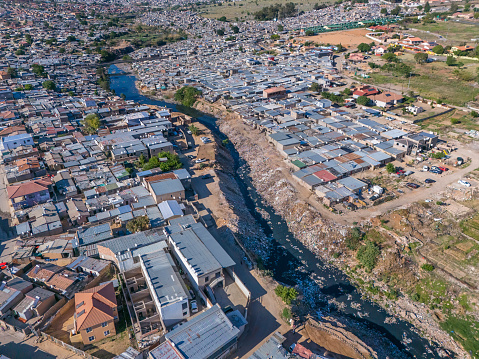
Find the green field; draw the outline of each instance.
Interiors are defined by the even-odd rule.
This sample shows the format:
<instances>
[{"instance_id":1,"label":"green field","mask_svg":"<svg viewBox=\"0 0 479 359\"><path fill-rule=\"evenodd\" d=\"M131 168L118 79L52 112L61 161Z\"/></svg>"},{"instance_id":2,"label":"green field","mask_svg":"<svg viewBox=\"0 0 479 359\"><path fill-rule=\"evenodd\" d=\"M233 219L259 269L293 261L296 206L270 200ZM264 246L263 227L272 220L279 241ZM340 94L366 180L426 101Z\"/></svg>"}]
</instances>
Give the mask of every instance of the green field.
<instances>
[{"instance_id":1,"label":"green field","mask_svg":"<svg viewBox=\"0 0 479 359\"><path fill-rule=\"evenodd\" d=\"M408 24L409 29L404 32L416 35L422 39L430 41L437 41L442 44L451 45L456 45L460 42L471 42L471 39L479 38L479 24L475 25L464 24L453 21L441 22L426 24ZM441 40L433 34L440 35L447 40ZM420 31L412 31L415 29Z\"/></svg>"},{"instance_id":2,"label":"green field","mask_svg":"<svg viewBox=\"0 0 479 359\"><path fill-rule=\"evenodd\" d=\"M285 4L291 2L295 3L299 11L307 11L312 10L314 5L318 3L328 3L333 1L317 0L244 0L246 1L228 2L224 2L220 7L216 4L212 4L200 6L198 11L199 15L210 18L214 18L217 19L224 16L229 20L234 20L237 18L240 20L253 19L252 13L256 12L264 7L276 4Z\"/></svg>"},{"instance_id":3,"label":"green field","mask_svg":"<svg viewBox=\"0 0 479 359\"><path fill-rule=\"evenodd\" d=\"M462 106L467 102L471 101L479 95L479 88L473 86L473 81L467 82L460 79L454 74L454 70L458 69L457 66L448 66L443 62L434 62L421 65L417 65L414 60L412 55L407 54L400 57L401 61L413 68L414 75L409 78L403 76L399 76L381 70L377 72L370 73L371 79L363 79L360 81L378 85L391 84L396 85L396 90L407 92L408 87L416 93L423 97L433 99L439 102L445 102L454 105ZM462 67L461 71L466 71L474 75L479 67L479 62L471 62ZM459 60L465 62L467 60Z\"/></svg>"},{"instance_id":4,"label":"green field","mask_svg":"<svg viewBox=\"0 0 479 359\"><path fill-rule=\"evenodd\" d=\"M468 236L473 238L477 241L479 241L479 214L477 215L476 215L472 218L468 220L461 221L460 225L462 232Z\"/></svg>"}]
</instances>

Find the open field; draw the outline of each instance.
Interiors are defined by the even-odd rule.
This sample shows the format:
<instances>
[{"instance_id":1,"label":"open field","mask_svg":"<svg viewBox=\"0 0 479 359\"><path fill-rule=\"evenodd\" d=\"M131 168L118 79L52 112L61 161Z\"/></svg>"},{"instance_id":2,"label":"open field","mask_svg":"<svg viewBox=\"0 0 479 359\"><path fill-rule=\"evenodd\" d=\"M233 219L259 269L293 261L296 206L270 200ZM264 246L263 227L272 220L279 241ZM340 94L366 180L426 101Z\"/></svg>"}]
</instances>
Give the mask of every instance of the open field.
<instances>
[{"instance_id":1,"label":"open field","mask_svg":"<svg viewBox=\"0 0 479 359\"><path fill-rule=\"evenodd\" d=\"M425 40L436 41L440 40L439 43L449 45L457 44L459 42L471 42L471 39L475 38L479 38L479 23L476 25L471 25L460 23L453 21L449 21L445 22L440 22L429 24L409 24L410 29L404 32L413 34ZM442 36L444 39L439 39L435 34Z\"/></svg>"},{"instance_id":2,"label":"open field","mask_svg":"<svg viewBox=\"0 0 479 359\"><path fill-rule=\"evenodd\" d=\"M300 37L295 40L305 42L310 41L321 44L329 44L336 45L340 44L348 48L356 48L359 44L364 43L369 43L372 41L364 36L370 31L363 29L354 29L352 30L340 31L328 33L319 34L314 36L306 37Z\"/></svg>"},{"instance_id":3,"label":"open field","mask_svg":"<svg viewBox=\"0 0 479 359\"><path fill-rule=\"evenodd\" d=\"M283 5L287 3L292 2L296 4L298 10L307 11L312 10L314 5L318 3L327 3L327 1L321 0L244 0L246 1L226 2L221 5L221 3L217 4L212 4L201 6L198 14L205 17L217 19L224 16L229 20L235 20L235 18L244 19L252 18L251 14L258 11L264 7L279 4Z\"/></svg>"},{"instance_id":4,"label":"open field","mask_svg":"<svg viewBox=\"0 0 479 359\"><path fill-rule=\"evenodd\" d=\"M447 66L445 62L434 62L421 65L416 64L412 54L405 54L399 57L405 64L412 67L415 75L409 78L380 70L377 72L368 73L372 77L361 81L377 85L392 84L406 92L409 84L409 88L423 97L460 106L464 105L467 102L471 101L479 95L479 88L472 86L473 81L469 82L461 80L453 73L456 70L476 76L479 67L479 63L469 63L459 70L457 66ZM462 59L458 61L466 62L467 61Z\"/></svg>"}]
</instances>

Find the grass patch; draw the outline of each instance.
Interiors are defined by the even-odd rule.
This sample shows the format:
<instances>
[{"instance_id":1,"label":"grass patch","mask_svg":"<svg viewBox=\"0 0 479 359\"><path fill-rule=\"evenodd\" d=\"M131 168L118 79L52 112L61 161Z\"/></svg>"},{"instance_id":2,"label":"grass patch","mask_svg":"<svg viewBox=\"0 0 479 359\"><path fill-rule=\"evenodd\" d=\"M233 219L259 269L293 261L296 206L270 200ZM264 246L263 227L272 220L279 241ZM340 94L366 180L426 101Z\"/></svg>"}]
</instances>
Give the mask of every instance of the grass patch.
<instances>
[{"instance_id":1,"label":"grass patch","mask_svg":"<svg viewBox=\"0 0 479 359\"><path fill-rule=\"evenodd\" d=\"M460 343L466 351L470 353L473 358L479 356L479 329L478 331L479 322L475 322L467 318L463 318L454 316L450 316L446 321L440 323L441 328L450 334L454 339Z\"/></svg>"},{"instance_id":2,"label":"grass patch","mask_svg":"<svg viewBox=\"0 0 479 359\"><path fill-rule=\"evenodd\" d=\"M461 221L460 223L460 227L463 233L468 236L474 238L475 240L479 240L479 214L476 214L475 216L470 219Z\"/></svg>"},{"instance_id":3,"label":"grass patch","mask_svg":"<svg viewBox=\"0 0 479 359\"><path fill-rule=\"evenodd\" d=\"M439 40L434 34L438 34L447 39L446 44L456 45L459 42L470 42L472 38L477 38L477 27L474 25L469 25L451 21L443 22L439 22L427 24L410 24L411 29L406 32L413 33L424 40ZM428 31L433 34L427 34L422 31ZM422 30L417 32L413 31L413 29Z\"/></svg>"}]
</instances>

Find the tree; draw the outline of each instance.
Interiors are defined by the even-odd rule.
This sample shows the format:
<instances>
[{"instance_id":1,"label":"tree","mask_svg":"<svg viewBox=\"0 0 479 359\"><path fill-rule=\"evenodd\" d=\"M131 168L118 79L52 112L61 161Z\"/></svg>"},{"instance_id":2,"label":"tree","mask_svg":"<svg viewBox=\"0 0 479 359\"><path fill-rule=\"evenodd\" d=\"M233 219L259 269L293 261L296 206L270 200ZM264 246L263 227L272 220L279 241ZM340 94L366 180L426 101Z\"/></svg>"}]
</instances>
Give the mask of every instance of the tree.
<instances>
[{"instance_id":1,"label":"tree","mask_svg":"<svg viewBox=\"0 0 479 359\"><path fill-rule=\"evenodd\" d=\"M475 118L479 117L479 116L478 112L474 111L471 111L470 116L471 114L471 117Z\"/></svg>"},{"instance_id":2,"label":"tree","mask_svg":"<svg viewBox=\"0 0 479 359\"><path fill-rule=\"evenodd\" d=\"M386 8L382 8L380 12L381 14L386 15L388 14L388 12Z\"/></svg>"},{"instance_id":3,"label":"tree","mask_svg":"<svg viewBox=\"0 0 479 359\"><path fill-rule=\"evenodd\" d=\"M446 64L447 66L451 66L455 65L456 61L454 57L452 56L447 56L446 60Z\"/></svg>"},{"instance_id":4,"label":"tree","mask_svg":"<svg viewBox=\"0 0 479 359\"><path fill-rule=\"evenodd\" d=\"M345 88L342 92L343 94L347 96L351 95L352 92L350 88Z\"/></svg>"},{"instance_id":5,"label":"tree","mask_svg":"<svg viewBox=\"0 0 479 359\"><path fill-rule=\"evenodd\" d=\"M369 44L365 43L362 43L358 45L358 51L363 52L367 52L371 51L371 46Z\"/></svg>"},{"instance_id":6,"label":"tree","mask_svg":"<svg viewBox=\"0 0 479 359\"><path fill-rule=\"evenodd\" d=\"M33 89L33 85L29 84L27 84L24 86L24 90L27 91L29 91Z\"/></svg>"},{"instance_id":7,"label":"tree","mask_svg":"<svg viewBox=\"0 0 479 359\"><path fill-rule=\"evenodd\" d=\"M365 267L367 271L371 271L375 267L380 251L379 247L374 243L368 240L365 245L361 246L358 251L356 256L360 263Z\"/></svg>"},{"instance_id":8,"label":"tree","mask_svg":"<svg viewBox=\"0 0 479 359\"><path fill-rule=\"evenodd\" d=\"M100 127L100 120L97 114L91 113L91 114L86 115L82 122L83 128L84 126L84 131L89 134L93 134L97 132L99 127Z\"/></svg>"},{"instance_id":9,"label":"tree","mask_svg":"<svg viewBox=\"0 0 479 359\"><path fill-rule=\"evenodd\" d=\"M22 49L17 49L19 50L15 51L15 55L20 56L25 55L25 51Z\"/></svg>"},{"instance_id":10,"label":"tree","mask_svg":"<svg viewBox=\"0 0 479 359\"><path fill-rule=\"evenodd\" d=\"M187 107L189 107L193 106L196 101L196 98L201 95L201 91L191 86L185 86L178 90L177 90L174 96L174 99L179 102L183 105Z\"/></svg>"},{"instance_id":11,"label":"tree","mask_svg":"<svg viewBox=\"0 0 479 359\"><path fill-rule=\"evenodd\" d=\"M347 247L352 250L356 250L359 246L364 237L364 235L358 227L353 227L347 237L345 242Z\"/></svg>"},{"instance_id":12,"label":"tree","mask_svg":"<svg viewBox=\"0 0 479 359\"><path fill-rule=\"evenodd\" d=\"M305 33L306 36L314 36L314 34L315 34L313 30L307 30Z\"/></svg>"},{"instance_id":13,"label":"tree","mask_svg":"<svg viewBox=\"0 0 479 359\"><path fill-rule=\"evenodd\" d=\"M284 31L284 26L282 24L278 24L277 26L277 30L280 32Z\"/></svg>"},{"instance_id":14,"label":"tree","mask_svg":"<svg viewBox=\"0 0 479 359\"><path fill-rule=\"evenodd\" d=\"M422 269L429 272L433 271L435 267L434 266L434 265L427 263L426 263L422 265L421 268Z\"/></svg>"},{"instance_id":15,"label":"tree","mask_svg":"<svg viewBox=\"0 0 479 359\"><path fill-rule=\"evenodd\" d=\"M298 293L295 288L278 285L275 289L275 294L282 299L285 304L289 305L295 300L296 300Z\"/></svg>"},{"instance_id":16,"label":"tree","mask_svg":"<svg viewBox=\"0 0 479 359\"><path fill-rule=\"evenodd\" d=\"M435 45L437 46L433 47L432 51L436 54L443 54L444 52L444 47L441 45Z\"/></svg>"},{"instance_id":17,"label":"tree","mask_svg":"<svg viewBox=\"0 0 479 359\"><path fill-rule=\"evenodd\" d=\"M189 129L194 136L196 136L200 135L201 131L200 132L199 128L192 124L192 125L189 126Z\"/></svg>"},{"instance_id":18,"label":"tree","mask_svg":"<svg viewBox=\"0 0 479 359\"><path fill-rule=\"evenodd\" d=\"M219 36L224 36L225 32L224 29L218 29L217 31L216 29L216 34Z\"/></svg>"},{"instance_id":19,"label":"tree","mask_svg":"<svg viewBox=\"0 0 479 359\"><path fill-rule=\"evenodd\" d=\"M428 55L429 54L420 52L421 53L416 53L414 56L415 61L419 64L423 64L427 62L428 58Z\"/></svg>"},{"instance_id":20,"label":"tree","mask_svg":"<svg viewBox=\"0 0 479 359\"><path fill-rule=\"evenodd\" d=\"M278 40L280 39L280 35L276 34L272 34L270 38L273 40Z\"/></svg>"},{"instance_id":21,"label":"tree","mask_svg":"<svg viewBox=\"0 0 479 359\"><path fill-rule=\"evenodd\" d=\"M367 96L360 96L356 99L356 103L363 106L367 106L369 104L370 100Z\"/></svg>"},{"instance_id":22,"label":"tree","mask_svg":"<svg viewBox=\"0 0 479 359\"><path fill-rule=\"evenodd\" d=\"M399 60L395 54L393 53L385 53L382 57L383 59L389 63L394 62L398 62Z\"/></svg>"},{"instance_id":23,"label":"tree","mask_svg":"<svg viewBox=\"0 0 479 359\"><path fill-rule=\"evenodd\" d=\"M309 90L313 92L319 93L321 91L321 87L318 83L314 82L313 82L310 87Z\"/></svg>"},{"instance_id":24,"label":"tree","mask_svg":"<svg viewBox=\"0 0 479 359\"><path fill-rule=\"evenodd\" d=\"M46 80L48 81L44 81L42 84L43 87L48 90L54 91L56 90L56 86L55 82L54 82L50 80Z\"/></svg>"},{"instance_id":25,"label":"tree","mask_svg":"<svg viewBox=\"0 0 479 359\"><path fill-rule=\"evenodd\" d=\"M7 70L8 75L13 78L17 76L17 70L15 68L9 67Z\"/></svg>"},{"instance_id":26,"label":"tree","mask_svg":"<svg viewBox=\"0 0 479 359\"><path fill-rule=\"evenodd\" d=\"M150 224L149 220L147 216L141 216L133 219L129 221L126 225L127 230L131 233L135 233L144 231L148 229Z\"/></svg>"},{"instance_id":27,"label":"tree","mask_svg":"<svg viewBox=\"0 0 479 359\"><path fill-rule=\"evenodd\" d=\"M394 173L396 172L396 168L392 162L390 162L386 165L386 169L388 173Z\"/></svg>"},{"instance_id":28,"label":"tree","mask_svg":"<svg viewBox=\"0 0 479 359\"><path fill-rule=\"evenodd\" d=\"M391 15L396 16L398 16L401 10L402 9L398 6L397 6L392 10L391 11Z\"/></svg>"},{"instance_id":29,"label":"tree","mask_svg":"<svg viewBox=\"0 0 479 359\"><path fill-rule=\"evenodd\" d=\"M33 64L31 67L33 73L40 77L47 77L47 74L44 69L44 66L36 64Z\"/></svg>"},{"instance_id":30,"label":"tree","mask_svg":"<svg viewBox=\"0 0 479 359\"><path fill-rule=\"evenodd\" d=\"M429 3L430 2L426 2L425 6L424 7L424 11L427 13L429 13L431 9L431 7Z\"/></svg>"},{"instance_id":31,"label":"tree","mask_svg":"<svg viewBox=\"0 0 479 359\"><path fill-rule=\"evenodd\" d=\"M423 9L423 7L424 6L420 5L416 8L420 11L424 10Z\"/></svg>"},{"instance_id":32,"label":"tree","mask_svg":"<svg viewBox=\"0 0 479 359\"><path fill-rule=\"evenodd\" d=\"M227 22L227 20L226 16L220 16L222 17L218 18L218 21Z\"/></svg>"},{"instance_id":33,"label":"tree","mask_svg":"<svg viewBox=\"0 0 479 359\"><path fill-rule=\"evenodd\" d=\"M70 42L76 41L76 37L74 35L70 35L67 37L67 41Z\"/></svg>"},{"instance_id":34,"label":"tree","mask_svg":"<svg viewBox=\"0 0 479 359\"><path fill-rule=\"evenodd\" d=\"M33 40L31 35L30 34L26 34L25 36L25 40L30 46L33 42Z\"/></svg>"},{"instance_id":35,"label":"tree","mask_svg":"<svg viewBox=\"0 0 479 359\"><path fill-rule=\"evenodd\" d=\"M231 26L231 30L232 30L234 34L238 34L240 30L238 26Z\"/></svg>"}]
</instances>

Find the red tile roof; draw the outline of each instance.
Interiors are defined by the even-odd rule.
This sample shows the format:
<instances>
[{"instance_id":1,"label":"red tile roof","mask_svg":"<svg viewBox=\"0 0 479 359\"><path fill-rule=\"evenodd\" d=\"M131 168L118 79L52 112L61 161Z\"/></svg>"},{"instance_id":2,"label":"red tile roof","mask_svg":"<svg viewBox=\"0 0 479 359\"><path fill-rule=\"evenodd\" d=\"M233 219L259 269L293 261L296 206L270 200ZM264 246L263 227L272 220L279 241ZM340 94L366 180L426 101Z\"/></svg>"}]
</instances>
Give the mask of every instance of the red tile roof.
<instances>
[{"instance_id":1,"label":"red tile roof","mask_svg":"<svg viewBox=\"0 0 479 359\"><path fill-rule=\"evenodd\" d=\"M46 178L33 180L16 185L11 185L7 187L8 197L10 199L12 199L31 194L43 191L48 190L48 186L52 185L51 179L47 177Z\"/></svg>"},{"instance_id":2,"label":"red tile roof","mask_svg":"<svg viewBox=\"0 0 479 359\"><path fill-rule=\"evenodd\" d=\"M95 326L108 321L114 320L114 314L113 309L117 307L115 292L113 285L110 281L109 283L86 290L75 294L76 328L78 330L84 329Z\"/></svg>"}]
</instances>

